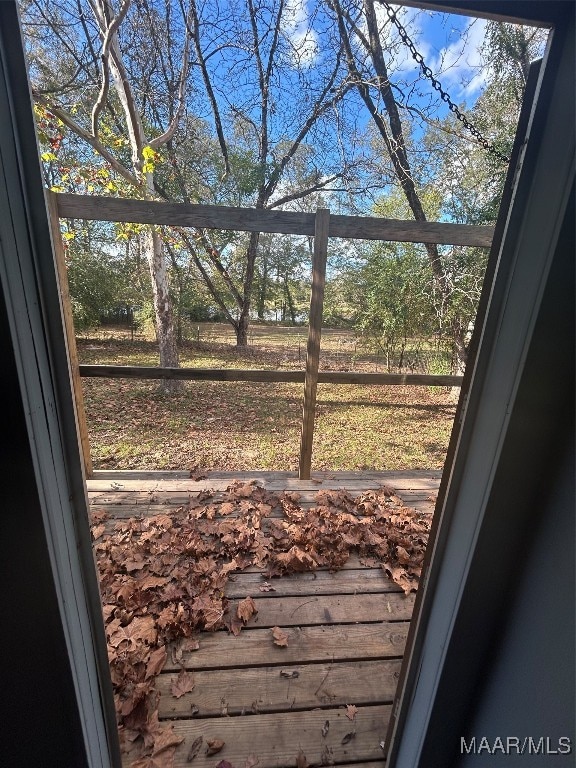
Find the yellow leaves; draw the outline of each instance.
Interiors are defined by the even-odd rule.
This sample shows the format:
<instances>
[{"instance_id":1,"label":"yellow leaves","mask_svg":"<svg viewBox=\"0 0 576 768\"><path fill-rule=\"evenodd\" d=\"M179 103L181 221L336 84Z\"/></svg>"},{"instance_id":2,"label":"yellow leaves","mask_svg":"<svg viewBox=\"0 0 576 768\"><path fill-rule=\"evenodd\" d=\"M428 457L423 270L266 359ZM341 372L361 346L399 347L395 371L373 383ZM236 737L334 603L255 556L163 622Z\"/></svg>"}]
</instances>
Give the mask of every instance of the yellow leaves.
<instances>
[{"instance_id":1,"label":"yellow leaves","mask_svg":"<svg viewBox=\"0 0 576 768\"><path fill-rule=\"evenodd\" d=\"M41 159L45 162L50 162L55 161L57 160L57 156L52 152L48 151L41 153Z\"/></svg>"},{"instance_id":2,"label":"yellow leaves","mask_svg":"<svg viewBox=\"0 0 576 768\"><path fill-rule=\"evenodd\" d=\"M160 159L160 155L151 147L148 145L143 148L141 153L143 160L142 169L142 173L145 174L153 173L156 165L157 165Z\"/></svg>"}]
</instances>

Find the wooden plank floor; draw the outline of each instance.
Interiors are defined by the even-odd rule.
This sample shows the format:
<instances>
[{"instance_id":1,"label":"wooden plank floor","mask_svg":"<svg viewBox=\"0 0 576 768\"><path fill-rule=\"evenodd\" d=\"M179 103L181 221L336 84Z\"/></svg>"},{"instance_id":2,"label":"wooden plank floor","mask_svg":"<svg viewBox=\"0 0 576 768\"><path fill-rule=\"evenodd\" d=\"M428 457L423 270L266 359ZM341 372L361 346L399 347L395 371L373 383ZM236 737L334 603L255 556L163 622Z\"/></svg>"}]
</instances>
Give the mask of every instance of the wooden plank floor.
<instances>
[{"instance_id":1,"label":"wooden plank floor","mask_svg":"<svg viewBox=\"0 0 576 768\"><path fill-rule=\"evenodd\" d=\"M194 672L195 690L177 699L169 691L180 667L169 659L157 680L160 720L173 720L174 731L185 738L175 755L175 767L212 768L222 759L236 768L277 768L295 766L300 750L309 765L332 765L370 768L383 763L382 749L415 596L407 596L378 568L365 567L353 556L342 570L333 573L323 570L273 579L274 592L259 591L265 576L254 568L233 576L225 589L233 611L237 601L250 595L257 602L258 614L237 637L223 631L200 634L200 649L183 654L185 668ZM223 491L235 480L252 480L272 491L298 490L303 505L311 505L319 489L347 489L354 494L385 485L394 488L405 504L431 514L441 472L317 472L311 481L299 481L293 472L208 473L207 479L192 480L183 472L97 471L87 484L91 509L104 509L113 518L151 515L186 504L200 491L207 488ZM287 648L272 643L271 630L280 625L289 638ZM220 739L226 744L218 755L206 756L205 743L210 739ZM202 736L203 746L190 763L187 758L194 740ZM357 708L352 720L347 715L347 704Z\"/></svg>"}]
</instances>

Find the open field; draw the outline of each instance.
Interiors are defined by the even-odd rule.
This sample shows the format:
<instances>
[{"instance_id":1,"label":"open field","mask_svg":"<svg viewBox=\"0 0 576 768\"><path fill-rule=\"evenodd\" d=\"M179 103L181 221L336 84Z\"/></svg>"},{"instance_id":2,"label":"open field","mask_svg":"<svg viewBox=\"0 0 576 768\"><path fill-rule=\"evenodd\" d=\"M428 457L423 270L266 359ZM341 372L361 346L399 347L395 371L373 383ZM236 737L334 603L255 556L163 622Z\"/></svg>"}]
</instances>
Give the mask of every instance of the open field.
<instances>
[{"instance_id":1,"label":"open field","mask_svg":"<svg viewBox=\"0 0 576 768\"><path fill-rule=\"evenodd\" d=\"M225 382L186 382L182 394L170 397L159 394L157 381L83 379L83 384L94 467L109 469L152 469L295 470L298 463L302 393L301 384ZM322 384L318 387L317 415L312 464L314 470L349 470L441 469L455 412L454 399L445 388L402 386L369 386ZM201 327L200 342L186 342L181 350L182 366L287 369L303 369L305 356L304 329L262 328L259 343L239 353L230 342L224 343L225 326L211 327L212 335L222 329L221 341L209 341L208 328ZM78 350L81 363L132 365L158 365L155 342L101 330L98 335L79 339ZM336 331L324 333L321 368L335 370L375 370L373 361L344 355L343 347L350 344L350 333Z\"/></svg>"}]
</instances>

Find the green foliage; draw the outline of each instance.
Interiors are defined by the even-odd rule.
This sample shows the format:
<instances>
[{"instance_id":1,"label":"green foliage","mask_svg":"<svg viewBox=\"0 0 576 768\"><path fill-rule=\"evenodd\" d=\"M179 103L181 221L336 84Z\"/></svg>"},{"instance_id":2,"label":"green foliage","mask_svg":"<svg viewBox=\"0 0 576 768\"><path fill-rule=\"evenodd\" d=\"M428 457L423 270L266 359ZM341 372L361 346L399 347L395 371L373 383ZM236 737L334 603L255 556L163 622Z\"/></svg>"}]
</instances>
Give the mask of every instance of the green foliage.
<instances>
[{"instance_id":1,"label":"green foliage","mask_svg":"<svg viewBox=\"0 0 576 768\"><path fill-rule=\"evenodd\" d=\"M360 308L357 317L356 326L368 346L384 353L389 371L396 366L399 370L404 366L407 347L410 340L416 337L427 338L436 331L436 319L433 305L430 300L431 270L427 258L414 246L386 244L373 247L365 264L356 276L358 283L358 296Z\"/></svg>"},{"instance_id":2,"label":"green foliage","mask_svg":"<svg viewBox=\"0 0 576 768\"><path fill-rule=\"evenodd\" d=\"M75 325L78 330L97 326L101 318L114 310L119 306L133 306L141 303L142 295L138 288L137 273L139 268L132 258L127 258L125 252L121 252L114 240L113 228L108 225L97 224L93 222L84 222L84 226L73 228L69 222L63 233L66 249L67 270Z\"/></svg>"}]
</instances>

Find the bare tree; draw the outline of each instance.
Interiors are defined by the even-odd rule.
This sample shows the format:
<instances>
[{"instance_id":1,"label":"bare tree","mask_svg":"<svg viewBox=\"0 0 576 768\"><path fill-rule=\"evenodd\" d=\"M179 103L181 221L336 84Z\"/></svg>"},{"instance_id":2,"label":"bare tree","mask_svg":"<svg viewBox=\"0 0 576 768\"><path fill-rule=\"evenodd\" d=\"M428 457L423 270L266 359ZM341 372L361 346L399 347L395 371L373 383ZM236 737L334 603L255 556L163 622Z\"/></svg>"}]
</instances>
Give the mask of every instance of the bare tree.
<instances>
[{"instance_id":1,"label":"bare tree","mask_svg":"<svg viewBox=\"0 0 576 768\"><path fill-rule=\"evenodd\" d=\"M257 209L278 207L341 183L346 168L310 168L307 177L298 186L278 192L287 172L314 131L316 146L320 146L319 133L322 122L350 88L342 63L342 50L338 47L329 63L323 62L321 72L314 68L314 54L301 31L296 42L291 4L281 0L245 0L223 17L206 3L204 12L210 14L211 25L203 24L195 0L191 0L189 27L217 137L223 170L222 183L234 176L233 156L239 142L246 141L246 155L250 155L254 182L251 203ZM209 289L235 330L239 347L247 344L259 234L253 232L248 239L240 279L235 282L223 262L222 254L207 233L197 233L195 250L189 237L186 241L198 268L202 270ZM235 305L235 314L229 311L202 261L206 261L224 284ZM294 84L298 85L297 98L286 111L286 98Z\"/></svg>"},{"instance_id":2,"label":"bare tree","mask_svg":"<svg viewBox=\"0 0 576 768\"><path fill-rule=\"evenodd\" d=\"M335 15L350 75L384 143L398 181L416 221L426 221L426 216L411 166L398 106L389 77L373 0L362 0L361 5L352 4L344 7L339 0L325 0ZM426 251L437 288L443 303L449 302L452 291L449 274L444 265L438 247L433 244L425 244ZM466 362L467 351L465 337L466 329L460 326L455 317L452 333L455 354L461 370Z\"/></svg>"},{"instance_id":3,"label":"bare tree","mask_svg":"<svg viewBox=\"0 0 576 768\"><path fill-rule=\"evenodd\" d=\"M187 78L190 70L190 36L187 26L180 46L180 62L176 70L171 51L161 63L167 78L171 79L173 87L168 96L171 105L169 116L164 125L158 120L151 131L150 121L145 120L145 105L143 101L138 102L119 37L119 31L129 12L133 0L124 0L117 11L110 0L88 0L92 16L88 18L81 3L70 4L67 16L56 16L52 10L37 0L32 5L49 29L53 40L77 62L76 74L71 81L51 87L43 87L42 83L34 83L33 90L34 99L94 150L137 196L151 199L157 196L154 184L154 161L157 151L172 139L185 111ZM178 357L169 287L167 266L161 238L153 226L141 233L151 279L160 362L162 367L178 367ZM74 82L80 87L90 85L93 95L91 108L83 101L81 117L73 114L73 110L62 103ZM117 132L126 136L130 150L129 162L102 137L102 119L105 112ZM69 28L75 17L82 34L71 40ZM182 382L164 382L164 391L174 392L180 388ZM153 16L147 0L138 0L138 10ZM170 31L169 9L162 23ZM96 66L100 70L96 84L94 74ZM52 71L51 80L57 80L57 73ZM91 31L91 25L96 28L96 39ZM33 66L32 73L42 70ZM148 91L146 98L154 98Z\"/></svg>"}]
</instances>

